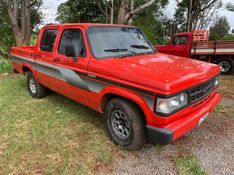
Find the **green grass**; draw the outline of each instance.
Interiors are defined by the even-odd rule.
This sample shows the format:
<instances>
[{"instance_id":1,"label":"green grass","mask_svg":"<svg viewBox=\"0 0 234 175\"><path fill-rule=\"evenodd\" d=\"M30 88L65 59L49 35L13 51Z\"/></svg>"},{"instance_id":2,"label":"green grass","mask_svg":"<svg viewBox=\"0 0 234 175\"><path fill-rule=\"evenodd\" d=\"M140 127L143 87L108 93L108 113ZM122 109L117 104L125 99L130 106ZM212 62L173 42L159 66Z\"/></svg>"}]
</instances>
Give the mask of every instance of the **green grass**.
<instances>
[{"instance_id":1,"label":"green grass","mask_svg":"<svg viewBox=\"0 0 234 175\"><path fill-rule=\"evenodd\" d=\"M0 57L0 73L4 73L7 72L8 73L12 72L12 64L11 60L6 60Z\"/></svg>"},{"instance_id":2,"label":"green grass","mask_svg":"<svg viewBox=\"0 0 234 175\"><path fill-rule=\"evenodd\" d=\"M190 156L188 157L183 157L175 159L175 163L177 167L177 170L178 174L183 175L204 175L206 174L199 166L195 157L194 156Z\"/></svg>"},{"instance_id":3,"label":"green grass","mask_svg":"<svg viewBox=\"0 0 234 175\"><path fill-rule=\"evenodd\" d=\"M6 77L0 76L0 162L0 174L87 174L91 174L96 164L109 165L113 157L113 153L116 148L108 138L105 129L103 116L89 109L55 93L51 93L48 97L39 100L31 98L27 92L24 77L13 75Z\"/></svg>"},{"instance_id":4,"label":"green grass","mask_svg":"<svg viewBox=\"0 0 234 175\"><path fill-rule=\"evenodd\" d=\"M225 113L225 108L220 104L218 104L214 110L215 113Z\"/></svg>"}]
</instances>

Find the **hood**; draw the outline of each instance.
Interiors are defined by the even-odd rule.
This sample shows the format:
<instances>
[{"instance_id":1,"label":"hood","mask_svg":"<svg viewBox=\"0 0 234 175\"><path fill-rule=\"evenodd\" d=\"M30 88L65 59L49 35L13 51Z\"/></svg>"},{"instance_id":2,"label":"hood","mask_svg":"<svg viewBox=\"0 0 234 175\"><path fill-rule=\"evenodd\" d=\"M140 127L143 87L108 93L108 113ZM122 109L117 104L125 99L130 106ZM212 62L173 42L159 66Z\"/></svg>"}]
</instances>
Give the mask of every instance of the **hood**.
<instances>
[{"instance_id":1,"label":"hood","mask_svg":"<svg viewBox=\"0 0 234 175\"><path fill-rule=\"evenodd\" d=\"M196 85L208 80L218 74L219 74L220 68L216 65L205 62L182 57L169 55L165 54L157 53L156 54L136 56L132 57L111 59L99 60L100 65L99 69L101 74L107 75L122 81L126 81L131 84L136 85L140 87L149 89L154 91L155 93L170 94L178 92Z\"/></svg>"}]
</instances>

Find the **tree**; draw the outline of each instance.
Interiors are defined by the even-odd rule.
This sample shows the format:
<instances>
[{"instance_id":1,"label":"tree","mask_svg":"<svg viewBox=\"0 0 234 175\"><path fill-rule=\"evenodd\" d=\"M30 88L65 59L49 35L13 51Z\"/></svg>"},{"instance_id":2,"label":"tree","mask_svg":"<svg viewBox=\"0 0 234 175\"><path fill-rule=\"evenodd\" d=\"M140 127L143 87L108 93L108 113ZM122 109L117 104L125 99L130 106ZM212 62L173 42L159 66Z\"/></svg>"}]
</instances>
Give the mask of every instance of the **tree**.
<instances>
[{"instance_id":1,"label":"tree","mask_svg":"<svg viewBox=\"0 0 234 175\"><path fill-rule=\"evenodd\" d=\"M121 0L120 7L119 5L117 19L117 23L122 24L130 23L133 17L135 16L146 8L152 5L155 1L156 0L149 0L145 2L144 0Z\"/></svg>"},{"instance_id":2,"label":"tree","mask_svg":"<svg viewBox=\"0 0 234 175\"><path fill-rule=\"evenodd\" d=\"M200 1L194 0L183 0L179 1L177 0L177 4L178 4L175 15L174 14L175 19L182 31L190 31L194 29L206 29L209 25L213 17L215 10L216 10L222 6L222 0L198 0Z\"/></svg>"},{"instance_id":3,"label":"tree","mask_svg":"<svg viewBox=\"0 0 234 175\"><path fill-rule=\"evenodd\" d=\"M101 10L100 10L99 6L103 7L104 5L105 7L104 1L90 0L78 0L80 1L74 0L69 0L64 3L61 4L58 8L57 16L56 20L60 22L60 23L64 23L85 22L104 22L105 20L105 16Z\"/></svg>"},{"instance_id":4,"label":"tree","mask_svg":"<svg viewBox=\"0 0 234 175\"><path fill-rule=\"evenodd\" d=\"M226 4L226 9L229 11L234 12L234 3L230 3Z\"/></svg>"},{"instance_id":5,"label":"tree","mask_svg":"<svg viewBox=\"0 0 234 175\"><path fill-rule=\"evenodd\" d=\"M58 7L57 20L62 23L71 22L96 22L117 23L124 24L132 22L132 18L141 12L146 8L152 5L156 0L120 0L116 1L112 0L92 0L86 1L88 0L68 0L67 2L63 3Z\"/></svg>"},{"instance_id":6,"label":"tree","mask_svg":"<svg viewBox=\"0 0 234 175\"><path fill-rule=\"evenodd\" d=\"M225 36L225 35L229 33L230 29L230 26L226 17L225 16L218 18L218 19L210 28L210 39L213 40L218 40Z\"/></svg>"},{"instance_id":7,"label":"tree","mask_svg":"<svg viewBox=\"0 0 234 175\"><path fill-rule=\"evenodd\" d=\"M0 55L4 58L8 58L9 56L9 48L13 45L28 45L30 41L32 30L36 25L40 23L41 19L41 14L39 10L42 4L42 0L31 0L29 3L29 0L0 0L0 31L1 35L0 40Z\"/></svg>"},{"instance_id":8,"label":"tree","mask_svg":"<svg viewBox=\"0 0 234 175\"><path fill-rule=\"evenodd\" d=\"M168 4L168 0L163 0L161 1L156 1L150 6L145 10L140 13L141 14L134 17L133 16L132 23L133 25L138 27L142 29L142 30L146 35L151 42L156 43L160 43L164 44L168 36L169 30L166 30L169 28L170 20L169 20L164 16L163 15L163 11L164 7Z\"/></svg>"}]
</instances>

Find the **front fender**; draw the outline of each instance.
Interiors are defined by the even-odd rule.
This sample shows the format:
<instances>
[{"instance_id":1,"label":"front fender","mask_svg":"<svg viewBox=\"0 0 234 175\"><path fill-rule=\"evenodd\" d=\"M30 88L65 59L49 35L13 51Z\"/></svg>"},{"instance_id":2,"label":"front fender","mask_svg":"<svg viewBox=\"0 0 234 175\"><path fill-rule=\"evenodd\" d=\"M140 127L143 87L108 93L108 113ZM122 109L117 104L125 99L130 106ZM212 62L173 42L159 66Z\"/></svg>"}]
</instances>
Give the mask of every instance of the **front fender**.
<instances>
[{"instance_id":1,"label":"front fender","mask_svg":"<svg viewBox=\"0 0 234 175\"><path fill-rule=\"evenodd\" d=\"M135 103L140 107L143 112L145 116L147 121L151 119L153 106L154 97L148 96L143 94L139 94L133 91L132 91L118 87L113 86L109 86L104 88L100 91L100 92L98 96L98 104L100 104L99 107L99 111L103 112L102 109L102 103L105 96L110 94L122 97L134 102ZM150 98L152 102L148 102L150 101Z\"/></svg>"}]
</instances>

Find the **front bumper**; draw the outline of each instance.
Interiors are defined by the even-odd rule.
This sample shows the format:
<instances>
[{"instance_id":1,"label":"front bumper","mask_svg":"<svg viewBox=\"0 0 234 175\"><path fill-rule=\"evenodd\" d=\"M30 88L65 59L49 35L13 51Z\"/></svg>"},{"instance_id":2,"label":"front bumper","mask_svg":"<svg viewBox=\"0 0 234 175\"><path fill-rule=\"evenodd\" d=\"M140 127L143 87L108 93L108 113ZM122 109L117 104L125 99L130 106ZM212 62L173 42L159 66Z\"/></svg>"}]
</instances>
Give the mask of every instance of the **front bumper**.
<instances>
[{"instance_id":1,"label":"front bumper","mask_svg":"<svg viewBox=\"0 0 234 175\"><path fill-rule=\"evenodd\" d=\"M205 105L201 108L186 116L180 118L172 123L166 125L161 128L159 128L152 126L147 125L146 127L147 129L148 139L150 142L162 144L166 144L170 143L178 138L191 130L197 126L201 118L208 113L212 112L213 110L221 100L221 95L217 93L216 93L213 98L212 98L208 101L206 105Z\"/></svg>"}]
</instances>

